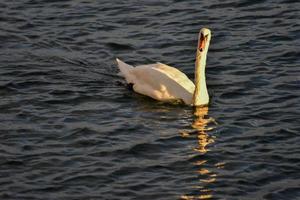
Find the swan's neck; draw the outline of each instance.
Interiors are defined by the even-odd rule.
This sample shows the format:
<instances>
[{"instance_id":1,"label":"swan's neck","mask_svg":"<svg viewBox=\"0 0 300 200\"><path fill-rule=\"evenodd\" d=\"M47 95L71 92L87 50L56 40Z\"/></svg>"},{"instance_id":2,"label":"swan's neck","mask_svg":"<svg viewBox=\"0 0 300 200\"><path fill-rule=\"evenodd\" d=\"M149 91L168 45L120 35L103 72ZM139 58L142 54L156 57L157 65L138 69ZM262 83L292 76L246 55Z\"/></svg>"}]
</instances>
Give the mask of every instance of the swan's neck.
<instances>
[{"instance_id":1,"label":"swan's neck","mask_svg":"<svg viewBox=\"0 0 300 200\"><path fill-rule=\"evenodd\" d=\"M195 66L195 89L193 97L193 105L195 106L199 106L208 104L209 100L209 98L207 90L205 74L205 70L207 54L207 47L202 54L199 50L198 48L197 50Z\"/></svg>"}]
</instances>

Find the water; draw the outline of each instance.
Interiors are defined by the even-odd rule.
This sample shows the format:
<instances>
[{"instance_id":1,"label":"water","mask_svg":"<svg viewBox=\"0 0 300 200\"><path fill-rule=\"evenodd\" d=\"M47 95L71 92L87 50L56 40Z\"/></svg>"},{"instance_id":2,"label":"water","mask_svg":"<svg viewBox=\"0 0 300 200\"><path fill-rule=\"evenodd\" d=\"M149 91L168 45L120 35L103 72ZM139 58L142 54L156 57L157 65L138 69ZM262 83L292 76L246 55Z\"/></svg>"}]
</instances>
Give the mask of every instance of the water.
<instances>
[{"instance_id":1,"label":"water","mask_svg":"<svg viewBox=\"0 0 300 200\"><path fill-rule=\"evenodd\" d=\"M36 1L32 0L18 1L3 0L0 4L0 145L0 199L7 199L171 199L300 199L300 150L299 146L300 124L300 61L299 57L300 33L299 18L300 4L297 0L244 1L194 1L165 0L161 1L122 1L114 3L108 0L94 1ZM189 106L160 103L127 90L120 78L114 76L118 71L114 59L118 57L132 64L144 64L159 61L179 68L193 79L194 61L198 32L203 26L212 29L212 40L208 55L206 72L208 88L211 100L209 107L194 111Z\"/></svg>"}]
</instances>

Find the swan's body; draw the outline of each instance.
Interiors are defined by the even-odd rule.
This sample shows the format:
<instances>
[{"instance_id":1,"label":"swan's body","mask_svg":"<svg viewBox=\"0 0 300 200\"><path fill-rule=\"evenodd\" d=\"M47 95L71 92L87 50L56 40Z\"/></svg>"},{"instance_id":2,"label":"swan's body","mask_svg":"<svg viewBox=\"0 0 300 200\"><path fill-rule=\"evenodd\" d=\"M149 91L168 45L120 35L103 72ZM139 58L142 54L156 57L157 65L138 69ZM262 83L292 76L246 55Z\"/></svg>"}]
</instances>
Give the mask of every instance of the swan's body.
<instances>
[{"instance_id":1,"label":"swan's body","mask_svg":"<svg viewBox=\"0 0 300 200\"><path fill-rule=\"evenodd\" d=\"M196 106L208 104L209 98L207 91L205 77L205 69L206 57L210 39L210 31L204 28L200 30L195 67L195 85L184 73L173 67L160 63L146 65L142 65L134 67L129 65L118 59L117 62L122 75L124 76L128 84L133 84L133 90L138 93L148 96L154 99L162 101L181 100L186 104Z\"/></svg>"}]
</instances>

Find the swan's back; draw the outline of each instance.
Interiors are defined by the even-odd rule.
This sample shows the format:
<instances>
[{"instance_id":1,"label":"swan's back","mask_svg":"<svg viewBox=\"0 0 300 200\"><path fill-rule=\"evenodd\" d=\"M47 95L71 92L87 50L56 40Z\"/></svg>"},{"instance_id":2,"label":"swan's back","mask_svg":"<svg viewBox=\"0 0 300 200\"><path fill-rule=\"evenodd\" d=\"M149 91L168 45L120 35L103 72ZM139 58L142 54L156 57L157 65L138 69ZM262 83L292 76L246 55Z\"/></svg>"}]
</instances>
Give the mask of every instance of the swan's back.
<instances>
[{"instance_id":1,"label":"swan's back","mask_svg":"<svg viewBox=\"0 0 300 200\"><path fill-rule=\"evenodd\" d=\"M161 101L178 100L183 100L187 104L192 104L192 99L195 87L194 84L187 76L177 69L161 63L152 64L148 65L142 65L135 67L133 67L117 59L118 65L120 69L121 73L125 78L127 82L133 84L133 88L135 92L148 96Z\"/></svg>"}]
</instances>

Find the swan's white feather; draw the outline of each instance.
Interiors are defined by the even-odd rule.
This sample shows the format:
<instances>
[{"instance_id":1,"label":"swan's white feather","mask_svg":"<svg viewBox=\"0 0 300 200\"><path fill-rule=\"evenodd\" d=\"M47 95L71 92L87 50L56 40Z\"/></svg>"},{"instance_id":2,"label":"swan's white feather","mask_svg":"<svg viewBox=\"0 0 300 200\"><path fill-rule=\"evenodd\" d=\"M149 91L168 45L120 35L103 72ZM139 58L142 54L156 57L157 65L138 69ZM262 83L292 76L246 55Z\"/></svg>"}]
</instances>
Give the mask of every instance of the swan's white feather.
<instances>
[{"instance_id":1,"label":"swan's white feather","mask_svg":"<svg viewBox=\"0 0 300 200\"><path fill-rule=\"evenodd\" d=\"M135 92L148 96L160 101L181 100L188 104L192 104L192 100L195 87L194 83L183 73L177 69L173 67L160 63L146 65L142 65L134 67L129 65L118 59L117 58L118 65L122 75L124 76L127 82L133 84L133 88Z\"/></svg>"},{"instance_id":2,"label":"swan's white feather","mask_svg":"<svg viewBox=\"0 0 300 200\"><path fill-rule=\"evenodd\" d=\"M117 74L123 76L126 80L128 82L130 81L126 79L130 79L130 70L133 69L133 66L129 65L126 63L117 58L116 57L116 61L117 61L120 72L121 73Z\"/></svg>"}]
</instances>

